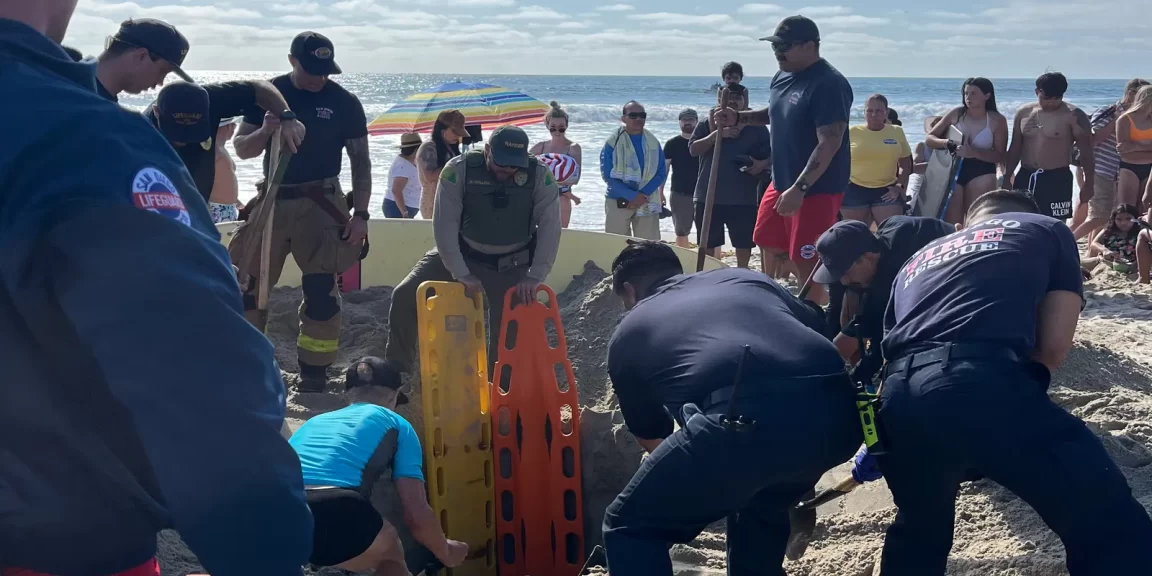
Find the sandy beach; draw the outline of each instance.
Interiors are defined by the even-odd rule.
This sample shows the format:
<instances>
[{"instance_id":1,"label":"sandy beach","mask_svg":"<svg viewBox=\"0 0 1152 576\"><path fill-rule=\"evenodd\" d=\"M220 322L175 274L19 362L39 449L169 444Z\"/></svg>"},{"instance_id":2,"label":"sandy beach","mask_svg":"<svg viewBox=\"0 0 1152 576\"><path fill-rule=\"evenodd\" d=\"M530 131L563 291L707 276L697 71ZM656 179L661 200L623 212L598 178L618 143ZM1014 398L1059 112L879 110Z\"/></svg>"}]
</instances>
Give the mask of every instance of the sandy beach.
<instances>
[{"instance_id":1,"label":"sandy beach","mask_svg":"<svg viewBox=\"0 0 1152 576\"><path fill-rule=\"evenodd\" d=\"M1087 297L1074 348L1065 365L1055 374L1049 395L1064 408L1088 422L1121 467L1137 498L1152 511L1152 290L1102 267L1086 285ZM642 459L642 451L625 428L606 371L606 344L623 311L603 271L591 265L558 297L579 393L586 534L588 546L598 543L603 511L630 478ZM1027 505L988 480L965 484L957 501L955 539L948 570L950 576L1055 576L1067 573L1060 542ZM882 481L864 486L846 497L822 507L814 539L803 559L785 565L790 576L844 575L871 576L880 554L884 531L896 514L890 494ZM382 355L386 339L390 287L376 287L347 295L338 369L363 355ZM289 287L275 290L270 306L269 337L274 343L287 382L294 381L298 291ZM671 552L679 575L723 574L725 541L722 522L688 545L676 545ZM294 428L310 417L345 405L332 382L328 394L291 394L288 401L289 424ZM161 536L163 576L177 576L200 570L193 556L169 533ZM413 405L403 412L421 432L419 381L413 382ZM829 486L848 475L848 465L827 473L820 484Z\"/></svg>"}]
</instances>

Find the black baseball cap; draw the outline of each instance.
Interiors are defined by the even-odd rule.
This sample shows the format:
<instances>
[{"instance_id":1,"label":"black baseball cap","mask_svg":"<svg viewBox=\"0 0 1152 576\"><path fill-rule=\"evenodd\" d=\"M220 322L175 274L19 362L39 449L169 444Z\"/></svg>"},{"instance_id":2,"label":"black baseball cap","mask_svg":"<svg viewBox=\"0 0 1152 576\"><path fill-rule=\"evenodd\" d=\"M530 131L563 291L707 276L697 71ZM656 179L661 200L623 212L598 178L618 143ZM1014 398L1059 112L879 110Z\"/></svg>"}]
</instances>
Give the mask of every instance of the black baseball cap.
<instances>
[{"instance_id":1,"label":"black baseball cap","mask_svg":"<svg viewBox=\"0 0 1152 576\"><path fill-rule=\"evenodd\" d=\"M189 49L189 44L186 38L173 26L160 20L145 18L127 20L122 23L118 32L111 39L115 41L149 50L152 54L169 62L173 68L173 72L182 79L188 82L194 81L181 67Z\"/></svg>"},{"instance_id":2,"label":"black baseball cap","mask_svg":"<svg viewBox=\"0 0 1152 576\"><path fill-rule=\"evenodd\" d=\"M167 84L160 90L155 105L159 130L169 141L190 144L200 144L210 141L218 126L211 122L209 98L206 90L197 84L179 81Z\"/></svg>"},{"instance_id":3,"label":"black baseball cap","mask_svg":"<svg viewBox=\"0 0 1152 576\"><path fill-rule=\"evenodd\" d=\"M493 162L498 165L528 168L528 152L529 140L527 135L521 128L513 126L503 126L496 129L489 138L489 145Z\"/></svg>"},{"instance_id":4,"label":"black baseball cap","mask_svg":"<svg viewBox=\"0 0 1152 576\"><path fill-rule=\"evenodd\" d=\"M354 388L368 386L379 386L397 391L397 405L403 405L409 402L408 396L401 390L402 384L402 376L400 371L391 363L380 358L369 356L352 363L347 369L345 377L345 392Z\"/></svg>"},{"instance_id":5,"label":"black baseball cap","mask_svg":"<svg viewBox=\"0 0 1152 576\"><path fill-rule=\"evenodd\" d=\"M859 258L867 252L878 251L879 242L866 224L856 220L844 220L837 223L820 236L816 244L816 250L820 259L820 267L813 276L814 281L823 284L838 283Z\"/></svg>"},{"instance_id":6,"label":"black baseball cap","mask_svg":"<svg viewBox=\"0 0 1152 576\"><path fill-rule=\"evenodd\" d=\"M821 40L817 25L810 19L803 16L797 15L785 18L779 23L773 35L759 39L774 43L786 43L797 44Z\"/></svg>"},{"instance_id":7,"label":"black baseball cap","mask_svg":"<svg viewBox=\"0 0 1152 576\"><path fill-rule=\"evenodd\" d=\"M324 35L309 31L300 34L295 37L291 45L290 53L301 65L306 73L317 76L340 75L342 71L335 61L335 52L333 43Z\"/></svg>"}]
</instances>

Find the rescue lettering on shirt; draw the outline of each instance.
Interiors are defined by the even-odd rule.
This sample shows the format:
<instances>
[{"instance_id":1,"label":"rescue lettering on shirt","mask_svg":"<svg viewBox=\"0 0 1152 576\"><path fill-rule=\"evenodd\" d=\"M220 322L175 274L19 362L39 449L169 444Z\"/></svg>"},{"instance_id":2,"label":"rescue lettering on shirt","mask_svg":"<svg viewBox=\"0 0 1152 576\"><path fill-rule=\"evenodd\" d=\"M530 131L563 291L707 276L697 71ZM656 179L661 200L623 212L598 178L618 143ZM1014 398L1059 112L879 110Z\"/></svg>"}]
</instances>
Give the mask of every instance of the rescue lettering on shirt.
<instances>
[{"instance_id":1,"label":"rescue lettering on shirt","mask_svg":"<svg viewBox=\"0 0 1152 576\"><path fill-rule=\"evenodd\" d=\"M981 224L981 228L959 232L930 245L917 253L905 264L903 287L907 288L915 279L925 272L936 268L963 256L980 252L993 251L998 249L1006 231L1020 227L1020 222L1013 220L1004 220L994 219Z\"/></svg>"}]
</instances>

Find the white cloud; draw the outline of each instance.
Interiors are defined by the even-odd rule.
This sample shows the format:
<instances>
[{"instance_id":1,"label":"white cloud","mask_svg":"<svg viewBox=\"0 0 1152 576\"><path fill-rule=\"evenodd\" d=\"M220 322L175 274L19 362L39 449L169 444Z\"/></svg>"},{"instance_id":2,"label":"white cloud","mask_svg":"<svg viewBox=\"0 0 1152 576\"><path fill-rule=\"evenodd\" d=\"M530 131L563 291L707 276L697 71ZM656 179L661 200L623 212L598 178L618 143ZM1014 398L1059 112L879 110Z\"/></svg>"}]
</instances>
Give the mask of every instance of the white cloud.
<instances>
[{"instance_id":1,"label":"white cloud","mask_svg":"<svg viewBox=\"0 0 1152 576\"><path fill-rule=\"evenodd\" d=\"M969 14L945 11L929 11L924 14L929 17L945 19L967 20L971 18Z\"/></svg>"},{"instance_id":2,"label":"white cloud","mask_svg":"<svg viewBox=\"0 0 1152 576\"><path fill-rule=\"evenodd\" d=\"M703 15L660 12L662 13L653 13L630 15L628 19L650 22L660 25L668 25L672 26L721 25L734 23L734 20L728 14L713 14Z\"/></svg>"},{"instance_id":3,"label":"white cloud","mask_svg":"<svg viewBox=\"0 0 1152 576\"><path fill-rule=\"evenodd\" d=\"M320 9L320 5L315 2L304 2L300 3L278 4L274 3L268 6L269 10L276 12L286 12L310 14L317 13Z\"/></svg>"},{"instance_id":4,"label":"white cloud","mask_svg":"<svg viewBox=\"0 0 1152 576\"><path fill-rule=\"evenodd\" d=\"M289 14L278 18L277 20L286 24L319 25L325 25L334 23L335 21L328 17L320 14Z\"/></svg>"},{"instance_id":5,"label":"white cloud","mask_svg":"<svg viewBox=\"0 0 1152 576\"><path fill-rule=\"evenodd\" d=\"M1009 38L980 36L958 35L947 38L927 40L927 44L954 47L979 48L1008 47L1034 47L1039 48L1052 46L1054 42L1021 38Z\"/></svg>"},{"instance_id":6,"label":"white cloud","mask_svg":"<svg viewBox=\"0 0 1152 576\"><path fill-rule=\"evenodd\" d=\"M598 11L605 12L622 12L631 11L635 9L633 5L627 4L616 4L612 5L608 5L597 8Z\"/></svg>"},{"instance_id":7,"label":"white cloud","mask_svg":"<svg viewBox=\"0 0 1152 576\"><path fill-rule=\"evenodd\" d=\"M838 27L845 28L888 24L891 21L887 18L871 17L853 14L853 15L832 16L821 19L818 23L819 26L827 28L834 28Z\"/></svg>"},{"instance_id":8,"label":"white cloud","mask_svg":"<svg viewBox=\"0 0 1152 576\"><path fill-rule=\"evenodd\" d=\"M587 25L581 22L571 21L567 21L561 23L556 26L556 28L566 30L571 30L586 29L589 27Z\"/></svg>"},{"instance_id":9,"label":"white cloud","mask_svg":"<svg viewBox=\"0 0 1152 576\"><path fill-rule=\"evenodd\" d=\"M496 19L503 20L550 20L554 19L561 20L566 20L567 16L548 8L540 6L531 5L522 7L519 12L502 14L495 16Z\"/></svg>"},{"instance_id":10,"label":"white cloud","mask_svg":"<svg viewBox=\"0 0 1152 576\"><path fill-rule=\"evenodd\" d=\"M455 6L497 6L506 7L515 5L515 0L447 0L447 4Z\"/></svg>"},{"instance_id":11,"label":"white cloud","mask_svg":"<svg viewBox=\"0 0 1152 576\"><path fill-rule=\"evenodd\" d=\"M772 4L745 4L740 6L737 12L743 14L770 14L782 12L784 8L778 5Z\"/></svg>"},{"instance_id":12,"label":"white cloud","mask_svg":"<svg viewBox=\"0 0 1152 576\"><path fill-rule=\"evenodd\" d=\"M118 18L124 18L146 16L174 20L223 20L254 19L261 18L261 13L253 10L241 8L226 8L209 5L205 6L190 6L166 5L143 7L133 2L107 3L91 1L77 8L87 13Z\"/></svg>"},{"instance_id":13,"label":"white cloud","mask_svg":"<svg viewBox=\"0 0 1152 576\"><path fill-rule=\"evenodd\" d=\"M810 18L850 14L854 11L849 7L837 5L831 6L811 6L802 8L795 12ZM818 26L821 23L817 22Z\"/></svg>"}]
</instances>

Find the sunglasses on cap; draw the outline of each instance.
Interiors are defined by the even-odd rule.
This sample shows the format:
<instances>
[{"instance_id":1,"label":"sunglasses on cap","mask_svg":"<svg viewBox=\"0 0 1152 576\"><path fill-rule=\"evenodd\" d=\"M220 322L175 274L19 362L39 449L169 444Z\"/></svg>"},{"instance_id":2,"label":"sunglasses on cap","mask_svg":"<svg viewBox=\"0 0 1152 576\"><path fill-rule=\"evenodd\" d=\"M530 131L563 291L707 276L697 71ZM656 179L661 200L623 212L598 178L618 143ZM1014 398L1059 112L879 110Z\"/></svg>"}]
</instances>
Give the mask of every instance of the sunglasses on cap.
<instances>
[{"instance_id":1,"label":"sunglasses on cap","mask_svg":"<svg viewBox=\"0 0 1152 576\"><path fill-rule=\"evenodd\" d=\"M630 119L646 119L647 115L646 112L632 112L625 115Z\"/></svg>"}]
</instances>

